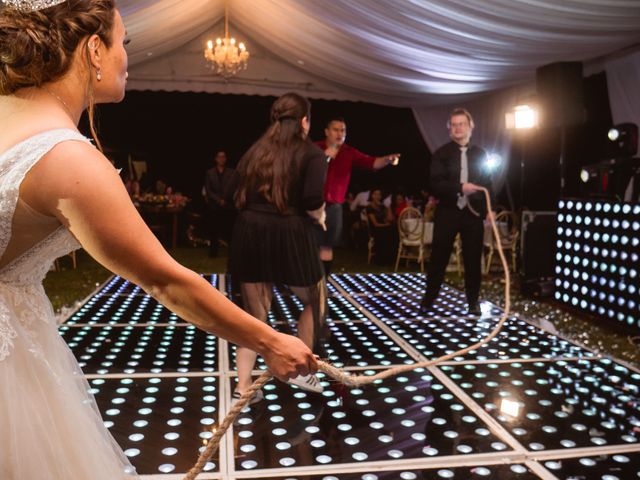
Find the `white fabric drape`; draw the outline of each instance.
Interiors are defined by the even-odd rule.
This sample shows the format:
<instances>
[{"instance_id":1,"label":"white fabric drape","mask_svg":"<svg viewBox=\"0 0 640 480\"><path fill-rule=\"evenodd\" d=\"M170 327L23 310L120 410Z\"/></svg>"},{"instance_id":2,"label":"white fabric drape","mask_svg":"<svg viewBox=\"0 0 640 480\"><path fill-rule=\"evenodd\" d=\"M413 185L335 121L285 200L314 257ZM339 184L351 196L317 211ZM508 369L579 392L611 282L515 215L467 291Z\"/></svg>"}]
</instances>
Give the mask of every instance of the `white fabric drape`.
<instances>
[{"instance_id":1,"label":"white fabric drape","mask_svg":"<svg viewBox=\"0 0 640 480\"><path fill-rule=\"evenodd\" d=\"M621 58L617 58L606 62L606 69L607 81L611 110L614 124L630 122L640 126L640 51L625 56Z\"/></svg>"},{"instance_id":2,"label":"white fabric drape","mask_svg":"<svg viewBox=\"0 0 640 480\"><path fill-rule=\"evenodd\" d=\"M356 99L390 105L418 107L443 103L442 96L492 91L533 81L536 67L556 61L584 60L604 55L640 41L640 0L279 0L229 0L231 33L236 27L248 37L246 43L250 52L264 50L272 57L307 75L311 91L325 91L325 98ZM130 77L135 88L157 88L157 84L144 84L138 74L139 66L171 52L206 33L216 36L221 34L220 21L223 16L223 0L121 0L119 4L132 40ZM269 62L258 62L252 57L247 71L228 82L261 79L265 82L254 87L261 95L270 83L276 95L280 92ZM202 82L202 78L189 78L167 63L159 62L167 71L154 73L168 77L175 75L183 87L191 81L204 91L221 91L216 82ZM202 44L196 48L193 44L181 54L190 54L189 61L203 63ZM160 88L170 89L172 82L164 82ZM247 84L242 93L252 93Z\"/></svg>"}]
</instances>

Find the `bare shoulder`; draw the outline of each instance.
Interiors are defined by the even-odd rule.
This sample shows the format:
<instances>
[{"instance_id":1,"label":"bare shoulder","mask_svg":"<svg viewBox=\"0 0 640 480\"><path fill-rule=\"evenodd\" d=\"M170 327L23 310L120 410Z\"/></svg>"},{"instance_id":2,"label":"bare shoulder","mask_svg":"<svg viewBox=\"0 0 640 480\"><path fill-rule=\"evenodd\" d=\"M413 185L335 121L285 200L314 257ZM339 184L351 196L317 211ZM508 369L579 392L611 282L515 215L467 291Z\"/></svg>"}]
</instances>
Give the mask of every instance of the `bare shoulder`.
<instances>
[{"instance_id":1,"label":"bare shoulder","mask_svg":"<svg viewBox=\"0 0 640 480\"><path fill-rule=\"evenodd\" d=\"M57 200L64 198L77 198L90 195L100 186L114 185L122 183L116 170L106 157L94 147L86 142L72 140L61 142L55 146L37 162L26 177L20 189L20 193L24 200L41 213L50 213L55 206Z\"/></svg>"}]
</instances>

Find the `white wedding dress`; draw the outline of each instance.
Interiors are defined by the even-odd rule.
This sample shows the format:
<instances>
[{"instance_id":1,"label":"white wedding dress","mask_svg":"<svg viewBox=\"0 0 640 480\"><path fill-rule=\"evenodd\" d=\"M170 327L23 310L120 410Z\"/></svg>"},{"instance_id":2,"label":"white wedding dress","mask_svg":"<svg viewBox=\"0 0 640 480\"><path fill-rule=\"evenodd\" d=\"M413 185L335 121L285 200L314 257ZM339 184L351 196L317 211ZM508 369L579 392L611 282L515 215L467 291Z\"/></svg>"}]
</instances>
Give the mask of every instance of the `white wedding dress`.
<instances>
[{"instance_id":1,"label":"white wedding dress","mask_svg":"<svg viewBox=\"0 0 640 480\"><path fill-rule=\"evenodd\" d=\"M55 219L36 212L19 198L19 187L30 168L59 142L89 140L70 129L48 131L34 136L0 154L0 480L109 480L137 478L135 471L104 425L89 387L77 362L58 332L52 308L42 286L42 281L55 259L79 247L78 241Z\"/></svg>"}]
</instances>

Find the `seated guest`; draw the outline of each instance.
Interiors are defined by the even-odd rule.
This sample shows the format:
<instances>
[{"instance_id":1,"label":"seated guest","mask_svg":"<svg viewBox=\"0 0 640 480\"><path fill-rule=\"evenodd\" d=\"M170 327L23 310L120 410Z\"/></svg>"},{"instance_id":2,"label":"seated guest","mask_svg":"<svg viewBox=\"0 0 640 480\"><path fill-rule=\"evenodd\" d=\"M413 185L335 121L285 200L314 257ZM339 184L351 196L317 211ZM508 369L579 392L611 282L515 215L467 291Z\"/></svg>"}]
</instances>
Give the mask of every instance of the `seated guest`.
<instances>
[{"instance_id":1,"label":"seated guest","mask_svg":"<svg viewBox=\"0 0 640 480\"><path fill-rule=\"evenodd\" d=\"M386 206L382 203L382 193L379 188L371 190L369 205L366 209L367 217L369 224L371 233L374 239L375 260L378 265L386 265L392 262L395 250L394 246L396 229L390 208Z\"/></svg>"},{"instance_id":2,"label":"seated guest","mask_svg":"<svg viewBox=\"0 0 640 480\"><path fill-rule=\"evenodd\" d=\"M434 218L436 205L438 204L438 199L433 196L429 196L428 200L422 211L423 217L425 221L432 222Z\"/></svg>"},{"instance_id":3,"label":"seated guest","mask_svg":"<svg viewBox=\"0 0 640 480\"><path fill-rule=\"evenodd\" d=\"M402 212L404 210L410 206L408 199L403 193L397 193L393 195L391 206L391 210L394 216L395 220L397 220Z\"/></svg>"}]
</instances>

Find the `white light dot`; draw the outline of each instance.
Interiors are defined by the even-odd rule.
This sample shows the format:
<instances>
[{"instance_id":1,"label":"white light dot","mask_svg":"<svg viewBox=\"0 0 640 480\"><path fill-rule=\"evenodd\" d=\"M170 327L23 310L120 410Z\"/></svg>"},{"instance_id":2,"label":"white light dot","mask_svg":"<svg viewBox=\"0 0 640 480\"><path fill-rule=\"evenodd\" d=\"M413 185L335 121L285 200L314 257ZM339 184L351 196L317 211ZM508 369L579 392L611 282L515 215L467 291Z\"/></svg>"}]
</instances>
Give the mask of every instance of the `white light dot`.
<instances>
[{"instance_id":1,"label":"white light dot","mask_svg":"<svg viewBox=\"0 0 640 480\"><path fill-rule=\"evenodd\" d=\"M175 469L175 465L171 464L163 464L158 467L158 470L163 473L170 473L174 471Z\"/></svg>"}]
</instances>

